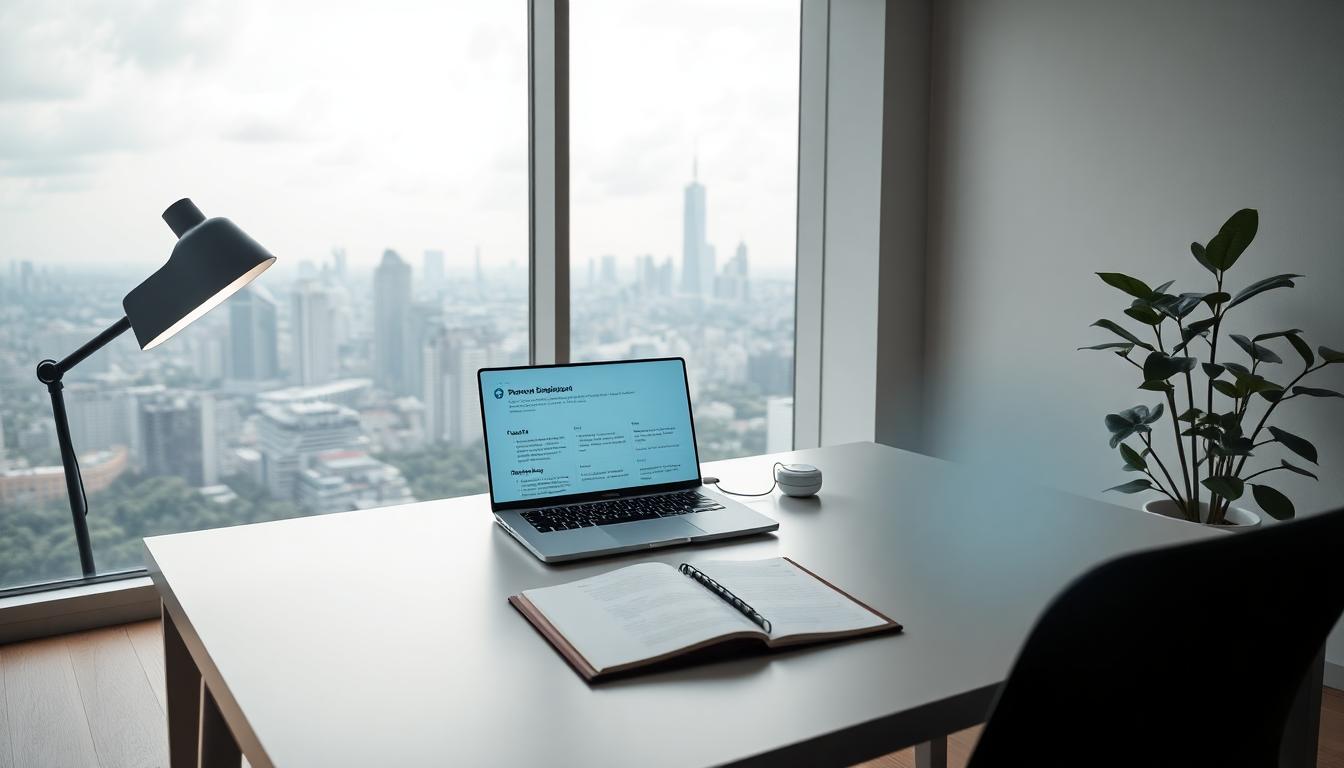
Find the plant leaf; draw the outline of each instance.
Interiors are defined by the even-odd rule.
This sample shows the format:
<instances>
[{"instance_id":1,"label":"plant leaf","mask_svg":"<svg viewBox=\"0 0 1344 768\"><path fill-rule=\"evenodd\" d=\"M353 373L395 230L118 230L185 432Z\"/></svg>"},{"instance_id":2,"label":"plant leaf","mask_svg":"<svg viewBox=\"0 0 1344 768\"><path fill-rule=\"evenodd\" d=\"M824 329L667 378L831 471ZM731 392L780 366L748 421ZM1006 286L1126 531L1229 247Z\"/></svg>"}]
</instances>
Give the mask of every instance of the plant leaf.
<instances>
[{"instance_id":1,"label":"plant leaf","mask_svg":"<svg viewBox=\"0 0 1344 768\"><path fill-rule=\"evenodd\" d=\"M1193 423L1198 421L1199 417L1203 415L1203 411L1197 408L1192 407L1177 417L1177 421L1183 421Z\"/></svg>"},{"instance_id":2,"label":"plant leaf","mask_svg":"<svg viewBox=\"0 0 1344 768\"><path fill-rule=\"evenodd\" d=\"M1248 286L1237 294L1227 306L1229 309L1264 291L1284 287L1294 287L1293 279L1303 276L1296 274L1282 274L1261 280Z\"/></svg>"},{"instance_id":3,"label":"plant leaf","mask_svg":"<svg viewBox=\"0 0 1344 768\"><path fill-rule=\"evenodd\" d=\"M1136 301L1134 305L1124 310L1125 314L1135 320L1146 325L1155 326L1161 324L1165 319L1162 315L1145 304L1141 302Z\"/></svg>"},{"instance_id":4,"label":"plant leaf","mask_svg":"<svg viewBox=\"0 0 1344 768\"><path fill-rule=\"evenodd\" d=\"M1161 402L1150 409L1148 413L1143 419L1143 424L1148 425L1157 421L1164 414L1164 406Z\"/></svg>"},{"instance_id":5,"label":"plant leaf","mask_svg":"<svg viewBox=\"0 0 1344 768\"><path fill-rule=\"evenodd\" d=\"M1108 414L1105 418L1105 424L1108 430L1112 433L1116 433L1133 427L1135 422L1131 421L1121 414Z\"/></svg>"},{"instance_id":6,"label":"plant leaf","mask_svg":"<svg viewBox=\"0 0 1344 768\"><path fill-rule=\"evenodd\" d=\"M1153 296L1153 290L1142 281L1121 273L1107 272L1103 273L1097 273L1100 278L1109 285L1139 299L1148 300Z\"/></svg>"},{"instance_id":7,"label":"plant leaf","mask_svg":"<svg viewBox=\"0 0 1344 768\"><path fill-rule=\"evenodd\" d=\"M1218 270L1208 259L1205 246L1197 242L1191 242L1191 249L1192 254L1199 264L1212 273L1217 274Z\"/></svg>"},{"instance_id":8,"label":"plant leaf","mask_svg":"<svg viewBox=\"0 0 1344 768\"><path fill-rule=\"evenodd\" d=\"M1225 370L1224 367L1215 363L1202 363L1201 367L1203 371L1209 378L1214 379L1222 375Z\"/></svg>"},{"instance_id":9,"label":"plant leaf","mask_svg":"<svg viewBox=\"0 0 1344 768\"><path fill-rule=\"evenodd\" d=\"M1119 447L1121 455L1126 463L1125 469L1136 471L1142 471L1147 469L1147 463L1141 455L1127 444L1121 443Z\"/></svg>"},{"instance_id":10,"label":"plant leaf","mask_svg":"<svg viewBox=\"0 0 1344 768\"><path fill-rule=\"evenodd\" d=\"M1112 491L1116 491L1128 494L1137 493L1146 490L1154 490L1152 484L1147 479L1137 479L1132 481L1106 489L1106 492Z\"/></svg>"},{"instance_id":11,"label":"plant leaf","mask_svg":"<svg viewBox=\"0 0 1344 768\"><path fill-rule=\"evenodd\" d=\"M1242 496L1244 492L1244 482L1239 478L1231 476L1213 476L1202 481L1203 485L1212 492L1230 501L1234 501Z\"/></svg>"},{"instance_id":12,"label":"plant leaf","mask_svg":"<svg viewBox=\"0 0 1344 768\"><path fill-rule=\"evenodd\" d=\"M1241 209L1235 213L1225 222L1216 236L1210 240L1205 249L1205 256L1208 261L1219 269L1225 271L1231 268L1254 239L1258 228L1258 212L1253 209Z\"/></svg>"},{"instance_id":13,"label":"plant leaf","mask_svg":"<svg viewBox=\"0 0 1344 768\"><path fill-rule=\"evenodd\" d=\"M1153 294L1157 295L1162 294L1173 284L1174 284L1174 280L1170 280L1153 289Z\"/></svg>"},{"instance_id":14,"label":"plant leaf","mask_svg":"<svg viewBox=\"0 0 1344 768\"><path fill-rule=\"evenodd\" d=\"M1293 386L1293 395L1303 395L1315 397L1333 397L1344 398L1344 394L1336 391L1325 389L1300 386Z\"/></svg>"},{"instance_id":15,"label":"plant leaf","mask_svg":"<svg viewBox=\"0 0 1344 768\"><path fill-rule=\"evenodd\" d=\"M1316 475L1309 471L1296 466L1290 463L1285 460L1281 460L1281 466L1286 469L1295 473L1309 477L1313 479L1320 480Z\"/></svg>"},{"instance_id":16,"label":"plant leaf","mask_svg":"<svg viewBox=\"0 0 1344 768\"><path fill-rule=\"evenodd\" d=\"M1230 338L1235 342L1253 359L1261 362L1272 363L1282 363L1282 358L1268 348L1254 342L1243 335L1235 334L1231 334Z\"/></svg>"},{"instance_id":17,"label":"plant leaf","mask_svg":"<svg viewBox=\"0 0 1344 768\"><path fill-rule=\"evenodd\" d=\"M1324 346L1319 346L1318 349L1322 359L1327 363L1340 363L1344 362L1344 352L1340 352Z\"/></svg>"},{"instance_id":18,"label":"plant leaf","mask_svg":"<svg viewBox=\"0 0 1344 768\"><path fill-rule=\"evenodd\" d=\"M1147 356L1143 365L1143 371L1145 382L1163 381L1179 373L1186 373L1192 371L1198 363L1198 359L1191 357L1171 357L1160 352L1154 351Z\"/></svg>"},{"instance_id":19,"label":"plant leaf","mask_svg":"<svg viewBox=\"0 0 1344 768\"><path fill-rule=\"evenodd\" d=\"M1221 291L1204 294L1201 300L1208 305L1211 309L1228 301L1232 298L1230 294Z\"/></svg>"},{"instance_id":20,"label":"plant leaf","mask_svg":"<svg viewBox=\"0 0 1344 768\"><path fill-rule=\"evenodd\" d=\"M1212 382L1213 388L1222 394L1232 398L1240 398L1236 385L1229 381L1220 379Z\"/></svg>"},{"instance_id":21,"label":"plant leaf","mask_svg":"<svg viewBox=\"0 0 1344 768\"><path fill-rule=\"evenodd\" d=\"M1318 463L1318 453L1314 445L1305 439L1273 426L1269 426L1268 429L1277 441L1294 453L1313 463Z\"/></svg>"},{"instance_id":22,"label":"plant leaf","mask_svg":"<svg viewBox=\"0 0 1344 768\"><path fill-rule=\"evenodd\" d=\"M1119 350L1118 354L1124 355L1129 353L1135 345L1129 342L1111 342L1096 345L1076 348L1079 350L1107 350L1112 349Z\"/></svg>"},{"instance_id":23,"label":"plant leaf","mask_svg":"<svg viewBox=\"0 0 1344 768\"><path fill-rule=\"evenodd\" d=\"M1137 387L1142 390L1165 392L1171 391L1175 388L1167 381L1158 380L1156 381L1146 381Z\"/></svg>"},{"instance_id":24,"label":"plant leaf","mask_svg":"<svg viewBox=\"0 0 1344 768\"><path fill-rule=\"evenodd\" d=\"M1139 347L1152 351L1154 347L1142 341L1132 333L1110 320L1106 319L1100 319L1091 325L1095 327L1100 327L1108 330L1123 338Z\"/></svg>"},{"instance_id":25,"label":"plant leaf","mask_svg":"<svg viewBox=\"0 0 1344 768\"><path fill-rule=\"evenodd\" d=\"M1252 341L1257 342L1269 339L1286 336L1299 334L1302 333L1301 329L1290 329L1287 330L1261 334L1257 335L1252 338Z\"/></svg>"},{"instance_id":26,"label":"plant leaf","mask_svg":"<svg viewBox=\"0 0 1344 768\"><path fill-rule=\"evenodd\" d=\"M1268 486L1259 484L1251 484L1253 495L1258 505L1268 514L1275 519L1280 521L1293 519L1295 515L1295 510L1291 501L1280 492Z\"/></svg>"},{"instance_id":27,"label":"plant leaf","mask_svg":"<svg viewBox=\"0 0 1344 768\"><path fill-rule=\"evenodd\" d=\"M1315 358L1309 345L1297 334L1290 334L1286 337L1294 348L1303 359L1305 364L1309 368L1314 364Z\"/></svg>"}]
</instances>

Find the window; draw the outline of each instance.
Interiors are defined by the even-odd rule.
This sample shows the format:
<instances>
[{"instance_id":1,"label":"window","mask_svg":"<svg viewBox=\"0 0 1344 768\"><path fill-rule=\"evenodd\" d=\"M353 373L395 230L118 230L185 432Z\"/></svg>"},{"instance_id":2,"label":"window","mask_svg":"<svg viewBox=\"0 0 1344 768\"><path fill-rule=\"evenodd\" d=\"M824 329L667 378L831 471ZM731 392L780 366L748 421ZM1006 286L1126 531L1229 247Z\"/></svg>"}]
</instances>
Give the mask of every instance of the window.
<instances>
[{"instance_id":1,"label":"window","mask_svg":"<svg viewBox=\"0 0 1344 768\"><path fill-rule=\"evenodd\" d=\"M66 355L121 316L120 299L166 258L174 240L157 214L180 196L190 196L207 214L230 217L280 258L275 269L160 348L141 353L128 334L68 373L65 394L90 506L89 524L99 572L138 568L146 535L480 492L486 490L474 372L480 366L527 362L527 39L525 4L476 2L244 3L197 0L166 4L16 3L0 10L0 589L80 575L48 395L32 374L39 359Z\"/></svg>"},{"instance_id":2,"label":"window","mask_svg":"<svg viewBox=\"0 0 1344 768\"><path fill-rule=\"evenodd\" d=\"M702 461L792 448L792 415L800 9L798 4L773 0L714 0L669 3L656 0L572 0L570 5L571 351L575 360L684 355L688 364Z\"/></svg>"}]
</instances>

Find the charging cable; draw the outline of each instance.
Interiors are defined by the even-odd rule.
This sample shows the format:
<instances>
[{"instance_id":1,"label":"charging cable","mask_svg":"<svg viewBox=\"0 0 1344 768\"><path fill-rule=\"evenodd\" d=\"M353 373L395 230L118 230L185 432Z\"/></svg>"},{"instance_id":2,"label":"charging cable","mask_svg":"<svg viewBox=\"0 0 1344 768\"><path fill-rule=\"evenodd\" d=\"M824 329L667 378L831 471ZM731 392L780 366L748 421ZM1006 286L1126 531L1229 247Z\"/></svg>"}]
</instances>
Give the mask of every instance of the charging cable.
<instances>
[{"instance_id":1,"label":"charging cable","mask_svg":"<svg viewBox=\"0 0 1344 768\"><path fill-rule=\"evenodd\" d=\"M773 481L771 486L767 491L759 493L746 493L728 490L721 487L719 478L707 476L702 478L703 485L713 485L721 492L730 495L749 497L757 497L766 496L774 492L778 485L778 481L776 470L780 467L784 466L782 462L775 462L771 470Z\"/></svg>"}]
</instances>

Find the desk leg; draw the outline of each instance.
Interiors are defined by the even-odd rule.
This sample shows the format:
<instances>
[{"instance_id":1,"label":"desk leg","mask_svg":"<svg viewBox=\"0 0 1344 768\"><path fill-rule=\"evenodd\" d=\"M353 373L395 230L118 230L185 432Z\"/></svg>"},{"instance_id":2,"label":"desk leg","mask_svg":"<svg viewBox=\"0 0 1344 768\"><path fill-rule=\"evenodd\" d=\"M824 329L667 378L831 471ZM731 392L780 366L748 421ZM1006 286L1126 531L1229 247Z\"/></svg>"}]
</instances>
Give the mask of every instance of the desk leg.
<instances>
[{"instance_id":1,"label":"desk leg","mask_svg":"<svg viewBox=\"0 0 1344 768\"><path fill-rule=\"evenodd\" d=\"M199 759L198 768L239 768L241 764L241 752L213 697L202 679L199 687L200 695Z\"/></svg>"},{"instance_id":2,"label":"desk leg","mask_svg":"<svg viewBox=\"0 0 1344 768\"><path fill-rule=\"evenodd\" d=\"M1324 677L1325 652L1323 647L1309 670L1289 712L1280 749L1279 768L1304 768L1317 766L1320 718Z\"/></svg>"},{"instance_id":3,"label":"desk leg","mask_svg":"<svg viewBox=\"0 0 1344 768\"><path fill-rule=\"evenodd\" d=\"M947 737L943 736L915 746L915 768L947 768Z\"/></svg>"},{"instance_id":4,"label":"desk leg","mask_svg":"<svg viewBox=\"0 0 1344 768\"><path fill-rule=\"evenodd\" d=\"M197 765L199 714L201 676L166 607L162 607L161 612L164 644L165 680L167 704L169 762L172 768L186 768Z\"/></svg>"}]
</instances>

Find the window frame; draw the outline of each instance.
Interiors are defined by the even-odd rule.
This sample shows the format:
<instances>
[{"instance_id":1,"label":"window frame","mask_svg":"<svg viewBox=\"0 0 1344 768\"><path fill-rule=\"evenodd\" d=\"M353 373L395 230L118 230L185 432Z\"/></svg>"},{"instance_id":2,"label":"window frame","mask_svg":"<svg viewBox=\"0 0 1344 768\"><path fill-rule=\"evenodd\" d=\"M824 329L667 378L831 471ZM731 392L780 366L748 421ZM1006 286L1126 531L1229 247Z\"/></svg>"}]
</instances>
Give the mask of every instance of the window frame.
<instances>
[{"instance_id":1,"label":"window frame","mask_svg":"<svg viewBox=\"0 0 1344 768\"><path fill-rule=\"evenodd\" d=\"M532 364L566 363L570 359L569 8L569 0L527 0L528 52L529 260L529 359ZM799 142L794 357L794 448L816 447L820 442L822 271L825 227L826 81L830 0L800 0ZM0 589L0 643L158 617L161 606L146 568L115 573Z\"/></svg>"}]
</instances>

